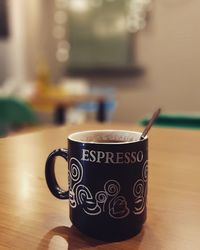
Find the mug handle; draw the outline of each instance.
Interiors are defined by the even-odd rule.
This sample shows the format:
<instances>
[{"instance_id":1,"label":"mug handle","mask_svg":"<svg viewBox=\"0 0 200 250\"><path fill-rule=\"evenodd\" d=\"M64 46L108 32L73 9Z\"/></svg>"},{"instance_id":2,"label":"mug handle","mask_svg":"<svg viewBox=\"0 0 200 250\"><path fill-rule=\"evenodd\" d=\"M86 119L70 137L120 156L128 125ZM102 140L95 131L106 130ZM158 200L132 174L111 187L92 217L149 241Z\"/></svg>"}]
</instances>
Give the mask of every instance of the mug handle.
<instances>
[{"instance_id":1,"label":"mug handle","mask_svg":"<svg viewBox=\"0 0 200 250\"><path fill-rule=\"evenodd\" d=\"M63 148L59 149L57 149L50 153L47 159L45 167L45 176L47 184L48 187L50 191L56 198L61 199L69 199L69 191L66 191L61 188L57 182L55 174L55 160L57 156L59 156L63 158L67 161L68 161L68 150Z\"/></svg>"}]
</instances>

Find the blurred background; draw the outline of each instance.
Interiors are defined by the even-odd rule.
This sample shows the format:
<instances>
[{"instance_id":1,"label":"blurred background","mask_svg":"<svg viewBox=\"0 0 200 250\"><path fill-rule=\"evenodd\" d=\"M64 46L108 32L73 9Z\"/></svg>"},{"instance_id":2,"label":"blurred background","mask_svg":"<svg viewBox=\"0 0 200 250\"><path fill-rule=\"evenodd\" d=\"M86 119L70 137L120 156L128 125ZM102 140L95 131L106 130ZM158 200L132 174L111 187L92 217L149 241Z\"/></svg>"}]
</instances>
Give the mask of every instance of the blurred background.
<instances>
[{"instance_id":1,"label":"blurred background","mask_svg":"<svg viewBox=\"0 0 200 250\"><path fill-rule=\"evenodd\" d=\"M200 31L198 30L200 1L196 0L190 1L172 0L54 0L0 0L0 133L4 135L25 125L35 126L40 125L59 125L67 122L76 123L93 120L104 121L130 122L132 123L140 121L159 106L168 114L198 114L200 103L199 93L200 89L200 52L199 48L200 40ZM23 108L19 111L18 106Z\"/></svg>"}]
</instances>

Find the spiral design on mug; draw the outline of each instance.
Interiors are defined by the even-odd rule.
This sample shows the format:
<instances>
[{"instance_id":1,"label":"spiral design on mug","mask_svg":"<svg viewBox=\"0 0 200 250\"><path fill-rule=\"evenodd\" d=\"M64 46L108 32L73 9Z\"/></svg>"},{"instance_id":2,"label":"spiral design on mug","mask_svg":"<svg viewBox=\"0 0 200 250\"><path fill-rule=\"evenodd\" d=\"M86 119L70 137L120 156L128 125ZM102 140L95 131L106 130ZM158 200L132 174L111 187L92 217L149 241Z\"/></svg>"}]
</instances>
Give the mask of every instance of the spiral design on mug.
<instances>
[{"instance_id":1,"label":"spiral design on mug","mask_svg":"<svg viewBox=\"0 0 200 250\"><path fill-rule=\"evenodd\" d=\"M120 185L117 181L113 180L110 180L106 182L104 186L104 190L106 191L109 196L113 196L117 195L120 191Z\"/></svg>"},{"instance_id":2,"label":"spiral design on mug","mask_svg":"<svg viewBox=\"0 0 200 250\"><path fill-rule=\"evenodd\" d=\"M77 203L79 206L81 203L86 214L91 215L99 215L97 214L101 213L101 209L97 202L96 201L93 197L90 191L86 186L82 185L78 185L76 189L76 193Z\"/></svg>"},{"instance_id":3,"label":"spiral design on mug","mask_svg":"<svg viewBox=\"0 0 200 250\"><path fill-rule=\"evenodd\" d=\"M109 214L112 218L116 219L120 219L124 218L128 215L130 211L128 207L127 202L125 197L121 195L117 196L113 198L112 199L109 204Z\"/></svg>"},{"instance_id":4,"label":"spiral design on mug","mask_svg":"<svg viewBox=\"0 0 200 250\"><path fill-rule=\"evenodd\" d=\"M142 177L144 182L147 182L148 174L148 161L146 161L143 166L142 173Z\"/></svg>"},{"instance_id":5,"label":"spiral design on mug","mask_svg":"<svg viewBox=\"0 0 200 250\"><path fill-rule=\"evenodd\" d=\"M140 197L138 198L137 198L135 202L135 206L133 210L133 212L135 215L139 215L140 214L144 211L145 207L145 201L144 197Z\"/></svg>"},{"instance_id":6,"label":"spiral design on mug","mask_svg":"<svg viewBox=\"0 0 200 250\"><path fill-rule=\"evenodd\" d=\"M74 194L73 190L69 190L69 198L70 206L74 208L77 206L76 200L75 197L75 192Z\"/></svg>"},{"instance_id":7,"label":"spiral design on mug","mask_svg":"<svg viewBox=\"0 0 200 250\"><path fill-rule=\"evenodd\" d=\"M136 215L137 215L141 214L144 210L146 205L146 198L147 188L146 183L147 185L148 169L148 162L146 161L143 166L142 171L142 179L137 180L134 185L133 188L133 194L135 198L134 203L135 204L133 209L133 213Z\"/></svg>"},{"instance_id":8,"label":"spiral design on mug","mask_svg":"<svg viewBox=\"0 0 200 250\"><path fill-rule=\"evenodd\" d=\"M92 199L92 195L90 191L86 186L82 185L78 185L75 192L76 192L77 203L80 204L82 204L85 200L90 199Z\"/></svg>"},{"instance_id":9,"label":"spiral design on mug","mask_svg":"<svg viewBox=\"0 0 200 250\"><path fill-rule=\"evenodd\" d=\"M139 179L139 181L138 179L134 185L133 190L133 195L137 198L142 197L144 194L144 183L142 179Z\"/></svg>"},{"instance_id":10,"label":"spiral design on mug","mask_svg":"<svg viewBox=\"0 0 200 250\"><path fill-rule=\"evenodd\" d=\"M81 163L75 158L73 156L70 160L69 165L70 170L69 172L71 180L75 181L76 182L82 181L81 180L83 175L83 171Z\"/></svg>"},{"instance_id":11,"label":"spiral design on mug","mask_svg":"<svg viewBox=\"0 0 200 250\"><path fill-rule=\"evenodd\" d=\"M100 191L96 193L95 198L98 203L105 203L107 199L108 196L107 195L104 191Z\"/></svg>"}]
</instances>

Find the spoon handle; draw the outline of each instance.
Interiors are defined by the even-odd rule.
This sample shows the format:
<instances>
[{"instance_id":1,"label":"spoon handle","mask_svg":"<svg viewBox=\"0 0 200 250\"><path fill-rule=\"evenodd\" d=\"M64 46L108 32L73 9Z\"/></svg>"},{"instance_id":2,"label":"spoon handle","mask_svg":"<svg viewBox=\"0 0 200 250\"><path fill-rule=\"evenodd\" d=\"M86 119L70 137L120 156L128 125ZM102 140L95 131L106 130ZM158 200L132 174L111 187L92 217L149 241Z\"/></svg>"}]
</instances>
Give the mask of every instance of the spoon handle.
<instances>
[{"instance_id":1,"label":"spoon handle","mask_svg":"<svg viewBox=\"0 0 200 250\"><path fill-rule=\"evenodd\" d=\"M140 140L144 138L145 137L152 126L154 122L157 118L159 115L161 111L160 107L159 109L158 109L153 113L152 117L149 121L147 125L142 133L141 138L140 136Z\"/></svg>"}]
</instances>

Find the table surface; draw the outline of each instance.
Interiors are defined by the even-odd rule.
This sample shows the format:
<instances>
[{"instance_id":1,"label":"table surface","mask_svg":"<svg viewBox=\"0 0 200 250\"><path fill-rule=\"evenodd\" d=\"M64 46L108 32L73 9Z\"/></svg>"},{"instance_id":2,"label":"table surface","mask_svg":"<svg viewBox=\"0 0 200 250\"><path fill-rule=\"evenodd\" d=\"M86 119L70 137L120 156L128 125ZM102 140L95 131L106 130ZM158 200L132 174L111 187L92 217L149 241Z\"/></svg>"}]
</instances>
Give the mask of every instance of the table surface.
<instances>
[{"instance_id":1,"label":"table surface","mask_svg":"<svg viewBox=\"0 0 200 250\"><path fill-rule=\"evenodd\" d=\"M69 218L68 201L58 200L51 195L46 185L44 174L44 167L46 158L50 151L59 147L66 147L66 138L69 133L87 129L116 128L123 129L142 129L126 124L94 124L87 125L72 125L44 130L37 132L8 137L0 140L0 156L1 162L0 185L0 249L70 249L90 250L94 249L103 250L130 250L153 250L200 250L200 244L200 131L157 128L152 128L149 134L149 174L148 197L148 217L143 229L140 234L128 240L114 243L108 243L94 240L78 232L71 224ZM56 172L62 187L66 186L67 167L63 159L57 159Z\"/></svg>"}]
</instances>

